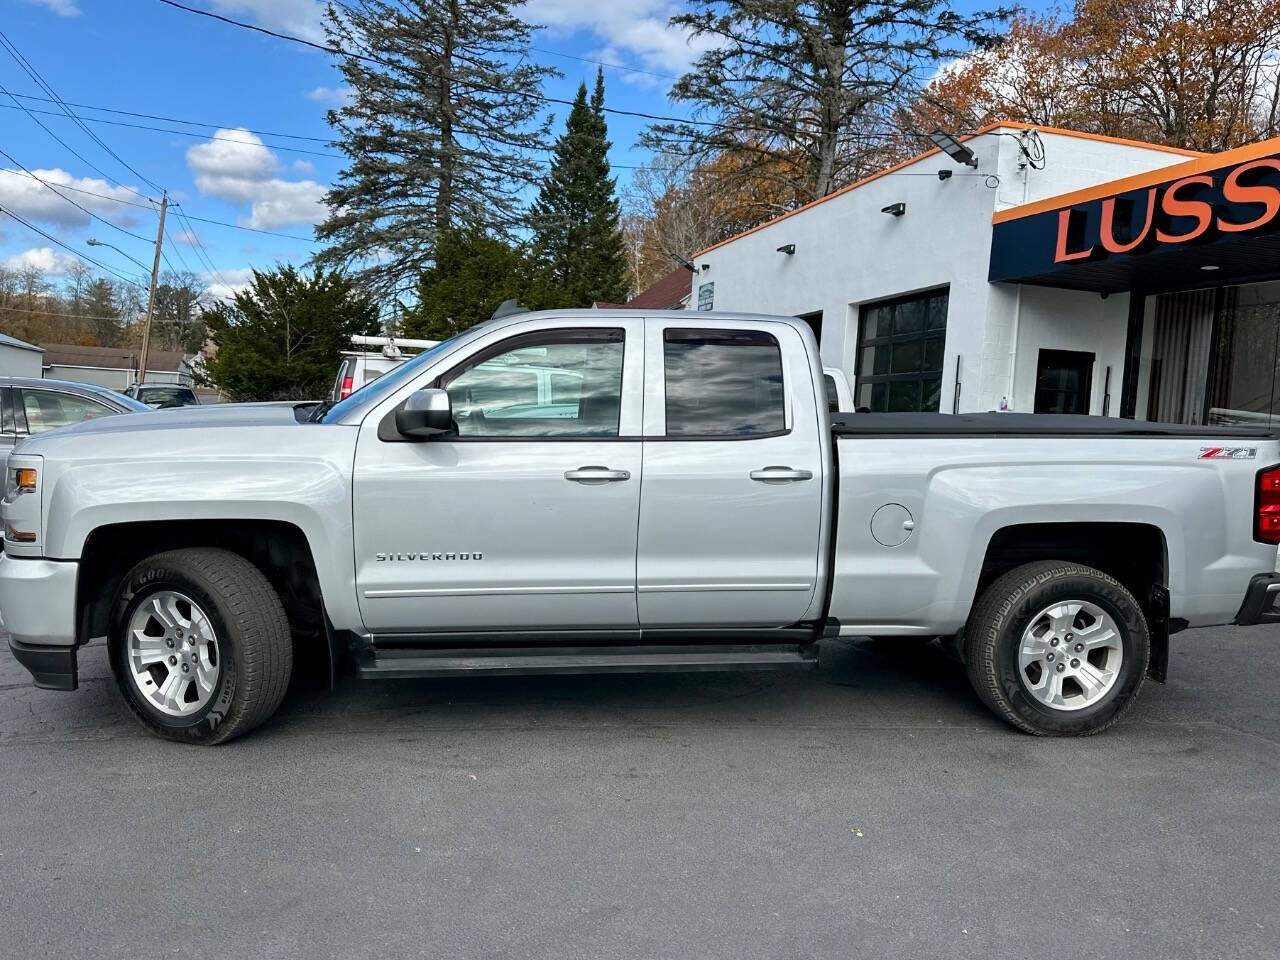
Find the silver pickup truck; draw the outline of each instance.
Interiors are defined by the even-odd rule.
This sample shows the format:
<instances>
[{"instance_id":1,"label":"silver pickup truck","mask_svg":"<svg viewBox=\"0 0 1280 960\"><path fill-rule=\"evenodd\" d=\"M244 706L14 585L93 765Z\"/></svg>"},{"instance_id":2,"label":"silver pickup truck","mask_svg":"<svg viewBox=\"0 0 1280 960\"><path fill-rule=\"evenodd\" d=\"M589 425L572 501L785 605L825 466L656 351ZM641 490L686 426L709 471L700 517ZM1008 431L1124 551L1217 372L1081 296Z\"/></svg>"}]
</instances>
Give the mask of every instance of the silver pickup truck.
<instances>
[{"instance_id":1,"label":"silver pickup truck","mask_svg":"<svg viewBox=\"0 0 1280 960\"><path fill-rule=\"evenodd\" d=\"M124 700L152 732L193 743L221 743L266 721L282 701L295 661L317 661L335 676L346 661L364 678L813 667L821 637L944 638L963 659L977 694L1001 719L1030 734L1073 735L1097 733L1121 717L1147 678L1164 679L1170 634L1191 626L1280 621L1276 561L1280 530L1280 444L1265 428L1168 426L1095 418L1004 415L831 414L813 333L793 318L593 310L503 316L438 345L332 406L254 405L182 409L104 419L22 441L7 463L0 611L14 653L44 688L75 690L78 647L102 636Z\"/></svg>"}]
</instances>

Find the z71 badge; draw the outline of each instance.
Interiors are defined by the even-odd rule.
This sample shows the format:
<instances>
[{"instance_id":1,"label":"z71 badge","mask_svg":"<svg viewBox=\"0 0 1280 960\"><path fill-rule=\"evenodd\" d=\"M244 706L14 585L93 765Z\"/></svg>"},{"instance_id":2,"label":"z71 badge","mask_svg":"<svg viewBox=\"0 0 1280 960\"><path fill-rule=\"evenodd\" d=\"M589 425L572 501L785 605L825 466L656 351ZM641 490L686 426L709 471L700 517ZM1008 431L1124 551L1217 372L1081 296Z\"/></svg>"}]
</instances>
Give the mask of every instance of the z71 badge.
<instances>
[{"instance_id":1,"label":"z71 badge","mask_svg":"<svg viewBox=\"0 0 1280 960\"><path fill-rule=\"evenodd\" d=\"M1238 460L1255 459L1257 454L1257 447L1201 447L1198 459L1234 459Z\"/></svg>"}]
</instances>

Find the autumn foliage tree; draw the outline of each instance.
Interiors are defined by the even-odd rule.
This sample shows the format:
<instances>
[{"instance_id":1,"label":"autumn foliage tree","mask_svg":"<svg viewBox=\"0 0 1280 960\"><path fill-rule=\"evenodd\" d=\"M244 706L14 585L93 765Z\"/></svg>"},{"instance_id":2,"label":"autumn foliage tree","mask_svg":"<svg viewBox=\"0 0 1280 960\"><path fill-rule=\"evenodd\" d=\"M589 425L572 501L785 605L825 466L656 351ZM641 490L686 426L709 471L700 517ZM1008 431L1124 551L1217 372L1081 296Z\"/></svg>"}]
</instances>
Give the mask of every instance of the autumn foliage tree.
<instances>
[{"instance_id":1,"label":"autumn foliage tree","mask_svg":"<svg viewBox=\"0 0 1280 960\"><path fill-rule=\"evenodd\" d=\"M913 152L925 143L922 136L933 129L966 130L1000 119L1063 127L1208 152L1217 151L1275 135L1280 129L1280 67L1274 54L1280 44L1280 0L1133 0L1077 0L1070 20L1057 14L1017 16L1000 44L956 62L943 71L899 117L904 152Z\"/></svg>"}]
</instances>

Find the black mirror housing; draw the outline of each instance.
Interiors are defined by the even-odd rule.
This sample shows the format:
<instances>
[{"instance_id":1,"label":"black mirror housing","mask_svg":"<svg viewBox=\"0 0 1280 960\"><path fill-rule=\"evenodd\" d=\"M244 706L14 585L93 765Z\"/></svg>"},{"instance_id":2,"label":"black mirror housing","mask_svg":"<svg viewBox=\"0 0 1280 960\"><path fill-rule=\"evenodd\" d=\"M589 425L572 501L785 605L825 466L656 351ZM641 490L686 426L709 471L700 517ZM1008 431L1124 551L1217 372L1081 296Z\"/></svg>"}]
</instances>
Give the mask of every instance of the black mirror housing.
<instances>
[{"instance_id":1,"label":"black mirror housing","mask_svg":"<svg viewBox=\"0 0 1280 960\"><path fill-rule=\"evenodd\" d=\"M446 390L435 388L416 390L401 407L394 412L397 431L403 436L416 439L423 439L449 432L453 429L451 402Z\"/></svg>"}]
</instances>

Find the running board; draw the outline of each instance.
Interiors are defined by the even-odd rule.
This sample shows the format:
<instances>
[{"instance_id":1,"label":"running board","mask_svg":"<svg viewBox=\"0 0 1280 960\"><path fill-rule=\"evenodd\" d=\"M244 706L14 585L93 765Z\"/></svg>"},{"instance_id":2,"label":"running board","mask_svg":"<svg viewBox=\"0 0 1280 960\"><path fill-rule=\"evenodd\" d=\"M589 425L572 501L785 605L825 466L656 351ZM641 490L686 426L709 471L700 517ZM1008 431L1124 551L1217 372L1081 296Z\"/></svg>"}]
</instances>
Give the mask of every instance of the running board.
<instances>
[{"instance_id":1,"label":"running board","mask_svg":"<svg viewBox=\"0 0 1280 960\"><path fill-rule=\"evenodd\" d=\"M746 671L813 669L817 664L817 644L732 646L703 644L699 645L659 646L431 649L383 649L366 653L357 658L357 675L363 679L394 679L457 676L497 676L612 673Z\"/></svg>"}]
</instances>

